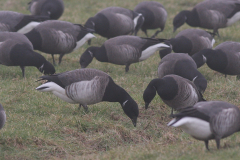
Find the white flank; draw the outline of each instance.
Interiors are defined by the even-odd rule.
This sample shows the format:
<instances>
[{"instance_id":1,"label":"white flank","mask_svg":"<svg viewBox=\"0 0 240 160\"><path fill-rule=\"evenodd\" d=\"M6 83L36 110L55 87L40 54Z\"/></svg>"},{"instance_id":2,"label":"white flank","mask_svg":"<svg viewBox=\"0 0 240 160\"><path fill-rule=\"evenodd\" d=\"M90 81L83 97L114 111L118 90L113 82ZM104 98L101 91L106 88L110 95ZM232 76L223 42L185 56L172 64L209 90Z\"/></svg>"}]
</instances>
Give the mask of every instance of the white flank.
<instances>
[{"instance_id":1,"label":"white flank","mask_svg":"<svg viewBox=\"0 0 240 160\"><path fill-rule=\"evenodd\" d=\"M79 41L77 43L76 47L73 49L75 50L82 46L84 43L92 38L96 38L93 34L89 33L87 34Z\"/></svg>"},{"instance_id":2,"label":"white flank","mask_svg":"<svg viewBox=\"0 0 240 160\"><path fill-rule=\"evenodd\" d=\"M190 135L199 140L205 140L211 137L212 133L210 128L210 124L207 122L198 118L190 117L185 117L179 120L179 121L172 125L171 124L177 120L174 119L168 123L168 126L178 127L182 129L185 132Z\"/></svg>"},{"instance_id":3,"label":"white flank","mask_svg":"<svg viewBox=\"0 0 240 160\"><path fill-rule=\"evenodd\" d=\"M69 103L76 103L76 102L69 98L67 96L65 92L65 89L56 84L57 83L52 82L48 82L44 84L43 84L36 88L36 90L40 91L41 92L51 92L56 96L65 101ZM49 87L44 89L38 90L38 89L42 87Z\"/></svg>"},{"instance_id":4,"label":"white flank","mask_svg":"<svg viewBox=\"0 0 240 160\"><path fill-rule=\"evenodd\" d=\"M161 47L168 48L169 48L171 47L163 43L159 43L159 44L154 45L147 48L143 51L142 50L142 55L139 59L139 61L142 61L148 58L152 55L157 51L161 49Z\"/></svg>"},{"instance_id":5,"label":"white flank","mask_svg":"<svg viewBox=\"0 0 240 160\"><path fill-rule=\"evenodd\" d=\"M227 26L229 26L236 22L236 21L240 20L240 12L237 12L236 14L229 19L227 21Z\"/></svg>"},{"instance_id":6,"label":"white flank","mask_svg":"<svg viewBox=\"0 0 240 160\"><path fill-rule=\"evenodd\" d=\"M133 21L134 23L134 30L137 24L137 22L139 18L142 14L140 12L137 17L135 17Z\"/></svg>"},{"instance_id":7,"label":"white flank","mask_svg":"<svg viewBox=\"0 0 240 160\"><path fill-rule=\"evenodd\" d=\"M212 48L215 43L215 39L213 37L212 41L211 45L212 43Z\"/></svg>"},{"instance_id":8,"label":"white flank","mask_svg":"<svg viewBox=\"0 0 240 160\"><path fill-rule=\"evenodd\" d=\"M27 33L37 26L37 25L41 24L38 22L31 22L29 23L25 26L17 31L19 33L23 34Z\"/></svg>"}]
</instances>

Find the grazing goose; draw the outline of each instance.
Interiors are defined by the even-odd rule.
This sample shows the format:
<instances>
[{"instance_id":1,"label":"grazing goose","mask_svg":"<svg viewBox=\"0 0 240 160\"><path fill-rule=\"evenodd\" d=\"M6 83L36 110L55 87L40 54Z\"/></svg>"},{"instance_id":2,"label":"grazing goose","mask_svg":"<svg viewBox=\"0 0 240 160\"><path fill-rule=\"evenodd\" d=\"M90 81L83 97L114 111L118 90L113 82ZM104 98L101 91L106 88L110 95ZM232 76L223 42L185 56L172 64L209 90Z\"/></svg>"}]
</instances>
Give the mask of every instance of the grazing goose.
<instances>
[{"instance_id":1,"label":"grazing goose","mask_svg":"<svg viewBox=\"0 0 240 160\"><path fill-rule=\"evenodd\" d=\"M0 103L0 129L2 129L6 121L6 114L4 110L2 105Z\"/></svg>"},{"instance_id":2,"label":"grazing goose","mask_svg":"<svg viewBox=\"0 0 240 160\"><path fill-rule=\"evenodd\" d=\"M208 145L208 140L215 139L218 150L220 146L220 139L227 137L231 135L236 132L240 131L240 112L239 108L232 104L226 102L220 101L208 101L206 102L200 102L196 103L193 107L188 107L182 110L181 112L174 115L174 119L168 123L168 126L179 127L184 131L189 134L194 138L198 140L201 140L205 142L206 149L209 150Z\"/></svg>"},{"instance_id":3,"label":"grazing goose","mask_svg":"<svg viewBox=\"0 0 240 160\"><path fill-rule=\"evenodd\" d=\"M199 3L190 11L186 10L182 11L176 15L173 21L174 31L181 26L186 22L189 25L193 27L199 27L209 29L213 29L214 33L219 35L218 33L218 29L220 28L224 28L231 25L240 19L240 2L231 0L232 1L224 0L206 0L204 1Z\"/></svg>"},{"instance_id":4,"label":"grazing goose","mask_svg":"<svg viewBox=\"0 0 240 160\"><path fill-rule=\"evenodd\" d=\"M165 75L174 74L180 76L189 80L193 82L201 93L203 94L207 86L207 81L205 78L197 69L196 63L194 61L188 54L182 53L171 53L167 55L161 60L161 61L158 67L158 76L160 79L164 77Z\"/></svg>"},{"instance_id":5,"label":"grazing goose","mask_svg":"<svg viewBox=\"0 0 240 160\"><path fill-rule=\"evenodd\" d=\"M107 62L119 65L126 65L125 71L128 72L130 64L142 61L148 58L156 52L162 48L166 48L171 47L165 44L164 44L162 39L155 39L136 37L138 36L123 35L125 36L120 36L113 38L110 39L104 42L104 44L100 47L89 47L82 55L80 59L80 64L82 68L84 68L88 66L91 62L94 56L98 61L103 62Z\"/></svg>"},{"instance_id":6,"label":"grazing goose","mask_svg":"<svg viewBox=\"0 0 240 160\"><path fill-rule=\"evenodd\" d=\"M25 66L35 66L39 71L44 73L45 74L51 74L55 73L55 69L53 65L45 59L42 55L38 53L33 51L33 47L30 41L22 34L14 32L0 32L0 64L8 66L19 66L22 70L23 77L25 77Z\"/></svg>"},{"instance_id":7,"label":"grazing goose","mask_svg":"<svg viewBox=\"0 0 240 160\"><path fill-rule=\"evenodd\" d=\"M64 11L64 4L62 0L32 0L32 1L28 3L29 7L29 11L30 11L32 15L36 15L49 16L51 20L52 19L59 19L63 13Z\"/></svg>"},{"instance_id":8,"label":"grazing goose","mask_svg":"<svg viewBox=\"0 0 240 160\"><path fill-rule=\"evenodd\" d=\"M238 79L239 78L240 72L240 43L238 42L227 41L220 44L213 49L205 49L197 53L198 55L202 55L202 63L198 62L198 64L204 64L204 62L205 60L207 64L210 69L217 71L226 75L238 75Z\"/></svg>"},{"instance_id":9,"label":"grazing goose","mask_svg":"<svg viewBox=\"0 0 240 160\"><path fill-rule=\"evenodd\" d=\"M94 69L79 69L75 70L62 73L49 76L42 76L40 80L47 80L46 84L43 84L36 88L38 91L45 92L51 92L58 97L67 102L76 104L77 102L80 108L82 104L86 111L87 109L87 105L93 104L104 101L113 102L119 102L121 105L124 112L132 121L134 126L136 126L137 119L139 112L137 103L133 100L129 94L121 87L116 84L109 75L102 71Z\"/></svg>"},{"instance_id":10,"label":"grazing goose","mask_svg":"<svg viewBox=\"0 0 240 160\"><path fill-rule=\"evenodd\" d=\"M154 1L143 1L145 2L141 2L135 7L134 11L142 14L144 18L144 22L141 28L141 29L146 35L148 38L147 29L155 29L160 28L161 30L156 31L152 38L156 36L157 36L158 33L163 31L164 29L167 18L167 12L163 6L163 5L158 2ZM136 36L137 32L137 30L135 33Z\"/></svg>"},{"instance_id":11,"label":"grazing goose","mask_svg":"<svg viewBox=\"0 0 240 160\"><path fill-rule=\"evenodd\" d=\"M85 27L89 28L94 29L96 33L100 35L109 39L110 38L122 35L132 34L135 31L139 30L141 27L143 23L144 19L141 14L128 9L123 8L119 7L108 7L99 12L93 17L89 18L85 24Z\"/></svg>"},{"instance_id":12,"label":"grazing goose","mask_svg":"<svg viewBox=\"0 0 240 160\"><path fill-rule=\"evenodd\" d=\"M49 20L42 23L26 34L27 38L32 42L34 49L47 53L52 55L53 61L55 65L54 54L60 54L59 59L59 65L61 62L62 58L66 53L70 53L74 50L78 49L80 47L87 41L95 36L89 32L93 32L93 30L91 29L86 28L79 24L73 24L69 22L56 20Z\"/></svg>"},{"instance_id":13,"label":"grazing goose","mask_svg":"<svg viewBox=\"0 0 240 160\"><path fill-rule=\"evenodd\" d=\"M178 33L175 38L170 39L168 40L172 46L173 51L176 53L188 53L189 55L193 55L203 49L208 48L212 48L215 42L215 41L212 35L209 33L203 30L199 29L187 29ZM160 57L162 58L169 53L171 53L171 49L169 48L170 49L166 49L159 51Z\"/></svg>"},{"instance_id":14,"label":"grazing goose","mask_svg":"<svg viewBox=\"0 0 240 160\"><path fill-rule=\"evenodd\" d=\"M30 31L31 30L36 26L40 24L39 22L44 21L49 19L49 17L43 16L25 15L17 12L9 11L0 11L0 32L18 32L24 34Z\"/></svg>"},{"instance_id":15,"label":"grazing goose","mask_svg":"<svg viewBox=\"0 0 240 160\"><path fill-rule=\"evenodd\" d=\"M157 92L160 97L165 104L172 108L171 115L173 114L173 109L178 110L178 111L186 107L193 105L198 102L200 101L204 101L204 100L201 94L193 83L187 79L181 77L177 75L167 75L160 79L158 78L152 80L148 85L144 92L143 97L143 98L145 102L145 109L147 109L150 103L155 96Z\"/></svg>"}]
</instances>

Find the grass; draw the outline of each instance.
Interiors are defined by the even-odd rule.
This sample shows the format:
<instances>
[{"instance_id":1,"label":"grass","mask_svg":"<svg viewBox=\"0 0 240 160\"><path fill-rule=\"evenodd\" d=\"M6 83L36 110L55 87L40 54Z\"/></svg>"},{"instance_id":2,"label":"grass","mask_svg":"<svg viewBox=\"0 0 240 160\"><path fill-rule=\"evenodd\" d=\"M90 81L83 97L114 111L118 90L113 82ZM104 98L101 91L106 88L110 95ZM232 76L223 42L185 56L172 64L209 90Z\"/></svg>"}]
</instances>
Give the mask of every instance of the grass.
<instances>
[{"instance_id":1,"label":"grass","mask_svg":"<svg viewBox=\"0 0 240 160\"><path fill-rule=\"evenodd\" d=\"M35 67L26 67L26 78L22 78L20 67L9 67L1 65L0 76L0 103L4 106L7 116L7 121L4 127L0 132L0 159L117 159L137 159L141 160L148 159L211 159L215 160L224 159L239 159L240 139L239 132L221 141L222 149L217 150L214 140L210 142L210 152L206 151L205 147L203 142L195 140L180 130L181 129L170 128L165 125L171 120L168 116L170 112L170 108L164 104L157 95L150 105L148 110L144 110L144 102L142 98L143 91L151 80L157 77L157 68L160 61L158 53L142 62L131 65L128 73L125 73L124 66L120 66L106 63L101 63L95 60L90 64L88 68L95 68L106 72L135 99L139 106L140 114L136 129L132 124L130 120L123 112L119 103L110 103L104 102L89 106L89 112L85 113L83 109L78 110L78 106L64 102L50 93L40 93L34 89L42 83L35 81L42 75ZM199 69L208 81L208 87L203 96L208 100L220 100L227 101L240 107L239 97L240 93L238 87L240 83L235 76L229 76L225 79L223 75L210 70L206 65ZM68 0L63 2L65 3L65 11L61 19L75 23L79 23L84 24L86 20L97 12L109 6L117 6L132 9L141 1L139 0L130 1L128 0L117 1L107 0L98 1L94 0L83 1L75 0ZM185 24L173 34L172 20L177 13L181 10L190 9L202 0L161 0L168 13L168 20L164 31L157 36L160 38L170 38L176 35L180 31L190 27ZM79 57L89 46L86 44L78 50L63 57L62 65L56 67L57 73L76 69L80 67L79 62ZM220 38L216 37L216 42L215 46L227 40L238 41L240 34L238 30L240 23L238 22L232 26L224 29L220 29ZM27 14L29 13L26 9L28 0L0 0L0 10L11 10ZM106 39L97 35L97 39L92 39L92 45L100 46ZM46 54L42 53L48 60L52 62L51 56ZM154 34L154 30L148 31L150 35ZM139 36L144 36L143 32L139 32Z\"/></svg>"}]
</instances>

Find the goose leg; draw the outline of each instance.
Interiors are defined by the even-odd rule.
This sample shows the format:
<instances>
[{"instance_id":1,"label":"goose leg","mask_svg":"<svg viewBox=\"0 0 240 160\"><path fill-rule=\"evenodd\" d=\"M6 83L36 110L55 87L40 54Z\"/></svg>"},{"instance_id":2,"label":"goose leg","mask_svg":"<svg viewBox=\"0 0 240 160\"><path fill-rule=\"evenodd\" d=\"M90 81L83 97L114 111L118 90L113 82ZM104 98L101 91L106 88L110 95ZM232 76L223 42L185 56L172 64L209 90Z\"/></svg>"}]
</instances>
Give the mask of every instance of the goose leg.
<instances>
[{"instance_id":1,"label":"goose leg","mask_svg":"<svg viewBox=\"0 0 240 160\"><path fill-rule=\"evenodd\" d=\"M88 106L87 105L83 105L83 107L86 113L87 111L88 113Z\"/></svg>"},{"instance_id":2,"label":"goose leg","mask_svg":"<svg viewBox=\"0 0 240 160\"><path fill-rule=\"evenodd\" d=\"M213 33L216 35L220 38L220 36L218 30L219 29L215 29L214 28Z\"/></svg>"},{"instance_id":3,"label":"goose leg","mask_svg":"<svg viewBox=\"0 0 240 160\"><path fill-rule=\"evenodd\" d=\"M142 30L144 29L141 30L145 33L146 37L148 37L147 30L146 29Z\"/></svg>"},{"instance_id":4,"label":"goose leg","mask_svg":"<svg viewBox=\"0 0 240 160\"><path fill-rule=\"evenodd\" d=\"M82 105L80 103L78 109L79 110L80 110Z\"/></svg>"},{"instance_id":5,"label":"goose leg","mask_svg":"<svg viewBox=\"0 0 240 160\"><path fill-rule=\"evenodd\" d=\"M20 66L20 67L22 71L23 78L25 78L25 66Z\"/></svg>"},{"instance_id":6,"label":"goose leg","mask_svg":"<svg viewBox=\"0 0 240 160\"><path fill-rule=\"evenodd\" d=\"M129 68L130 64L126 64L125 71L126 72L130 71L129 70Z\"/></svg>"},{"instance_id":7,"label":"goose leg","mask_svg":"<svg viewBox=\"0 0 240 160\"><path fill-rule=\"evenodd\" d=\"M91 45L91 40L92 39L88 40L88 45Z\"/></svg>"},{"instance_id":8,"label":"goose leg","mask_svg":"<svg viewBox=\"0 0 240 160\"><path fill-rule=\"evenodd\" d=\"M158 33L162 32L159 30L155 32L155 34L150 38L155 38L158 34Z\"/></svg>"},{"instance_id":9,"label":"goose leg","mask_svg":"<svg viewBox=\"0 0 240 160\"><path fill-rule=\"evenodd\" d=\"M208 142L210 141L206 140L204 141L205 143L206 148L209 152Z\"/></svg>"},{"instance_id":10,"label":"goose leg","mask_svg":"<svg viewBox=\"0 0 240 160\"><path fill-rule=\"evenodd\" d=\"M173 107L171 111L170 117L173 117Z\"/></svg>"},{"instance_id":11,"label":"goose leg","mask_svg":"<svg viewBox=\"0 0 240 160\"><path fill-rule=\"evenodd\" d=\"M217 147L218 150L220 147L220 138L216 137L215 139Z\"/></svg>"},{"instance_id":12,"label":"goose leg","mask_svg":"<svg viewBox=\"0 0 240 160\"><path fill-rule=\"evenodd\" d=\"M240 75L237 75L236 80L240 80Z\"/></svg>"},{"instance_id":13,"label":"goose leg","mask_svg":"<svg viewBox=\"0 0 240 160\"><path fill-rule=\"evenodd\" d=\"M227 78L227 74L225 74L225 78Z\"/></svg>"},{"instance_id":14,"label":"goose leg","mask_svg":"<svg viewBox=\"0 0 240 160\"><path fill-rule=\"evenodd\" d=\"M59 66L62 60L62 56L63 58L64 54L60 54L59 58L59 62L58 64Z\"/></svg>"},{"instance_id":15,"label":"goose leg","mask_svg":"<svg viewBox=\"0 0 240 160\"><path fill-rule=\"evenodd\" d=\"M52 55L53 62L53 65L56 65L54 58L54 54L50 54Z\"/></svg>"}]
</instances>

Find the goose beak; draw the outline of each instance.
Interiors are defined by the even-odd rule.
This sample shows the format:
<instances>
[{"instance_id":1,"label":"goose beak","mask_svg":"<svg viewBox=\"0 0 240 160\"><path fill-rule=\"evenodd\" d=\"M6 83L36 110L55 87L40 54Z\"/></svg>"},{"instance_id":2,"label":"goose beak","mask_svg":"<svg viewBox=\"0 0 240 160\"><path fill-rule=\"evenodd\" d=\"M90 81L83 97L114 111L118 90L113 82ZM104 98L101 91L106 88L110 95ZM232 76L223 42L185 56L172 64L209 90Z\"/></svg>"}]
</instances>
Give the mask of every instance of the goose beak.
<instances>
[{"instance_id":1,"label":"goose beak","mask_svg":"<svg viewBox=\"0 0 240 160\"><path fill-rule=\"evenodd\" d=\"M131 119L134 126L135 127L136 127L137 121L137 117L135 117Z\"/></svg>"},{"instance_id":2,"label":"goose beak","mask_svg":"<svg viewBox=\"0 0 240 160\"><path fill-rule=\"evenodd\" d=\"M145 109L148 109L149 103L146 102L145 105Z\"/></svg>"}]
</instances>

